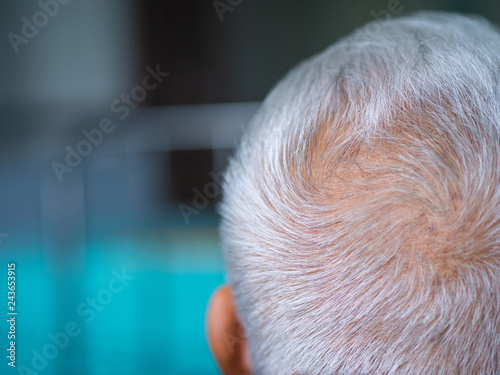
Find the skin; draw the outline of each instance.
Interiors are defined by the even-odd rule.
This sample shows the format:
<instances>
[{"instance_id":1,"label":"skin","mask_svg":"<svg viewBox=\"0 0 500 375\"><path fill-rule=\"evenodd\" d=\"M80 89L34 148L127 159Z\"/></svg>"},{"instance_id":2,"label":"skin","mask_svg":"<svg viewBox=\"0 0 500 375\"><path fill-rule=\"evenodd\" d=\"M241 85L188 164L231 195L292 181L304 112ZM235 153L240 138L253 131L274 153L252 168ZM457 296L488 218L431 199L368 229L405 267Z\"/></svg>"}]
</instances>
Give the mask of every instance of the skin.
<instances>
[{"instance_id":1,"label":"skin","mask_svg":"<svg viewBox=\"0 0 500 375\"><path fill-rule=\"evenodd\" d=\"M213 294L209 303L207 314L207 334L212 354L218 365L221 372L225 375L252 375L250 360L247 343L242 326L237 316L235 304L233 295L229 286L225 285L216 290Z\"/></svg>"}]
</instances>

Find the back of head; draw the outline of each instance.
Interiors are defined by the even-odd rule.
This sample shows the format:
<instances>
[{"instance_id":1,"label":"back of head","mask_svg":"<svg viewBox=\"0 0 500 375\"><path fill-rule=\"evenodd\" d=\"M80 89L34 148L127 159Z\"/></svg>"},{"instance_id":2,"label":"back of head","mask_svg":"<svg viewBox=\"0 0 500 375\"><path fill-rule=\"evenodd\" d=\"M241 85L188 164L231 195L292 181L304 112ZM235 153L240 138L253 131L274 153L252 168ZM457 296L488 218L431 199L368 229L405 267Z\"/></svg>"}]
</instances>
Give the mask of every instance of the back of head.
<instances>
[{"instance_id":1,"label":"back of head","mask_svg":"<svg viewBox=\"0 0 500 375\"><path fill-rule=\"evenodd\" d=\"M253 370L257 374L500 374L500 34L483 19L440 13L423 13L383 23L375 34L361 30L298 66L270 93L255 118L227 172L222 210L222 235L229 279L248 341Z\"/></svg>"}]
</instances>

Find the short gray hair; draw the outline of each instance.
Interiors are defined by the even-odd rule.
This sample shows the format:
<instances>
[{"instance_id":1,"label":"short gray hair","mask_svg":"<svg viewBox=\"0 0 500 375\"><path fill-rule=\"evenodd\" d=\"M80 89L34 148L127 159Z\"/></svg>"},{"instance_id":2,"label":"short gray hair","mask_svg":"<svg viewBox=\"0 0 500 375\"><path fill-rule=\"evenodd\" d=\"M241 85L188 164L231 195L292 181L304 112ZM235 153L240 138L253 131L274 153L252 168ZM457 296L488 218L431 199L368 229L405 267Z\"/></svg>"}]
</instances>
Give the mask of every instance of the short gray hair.
<instances>
[{"instance_id":1,"label":"short gray hair","mask_svg":"<svg viewBox=\"0 0 500 375\"><path fill-rule=\"evenodd\" d=\"M228 276L245 331L255 374L500 374L500 33L484 19L453 14L427 12L384 22L375 34L356 32L296 67L271 92L254 118L225 176L221 232Z\"/></svg>"}]
</instances>

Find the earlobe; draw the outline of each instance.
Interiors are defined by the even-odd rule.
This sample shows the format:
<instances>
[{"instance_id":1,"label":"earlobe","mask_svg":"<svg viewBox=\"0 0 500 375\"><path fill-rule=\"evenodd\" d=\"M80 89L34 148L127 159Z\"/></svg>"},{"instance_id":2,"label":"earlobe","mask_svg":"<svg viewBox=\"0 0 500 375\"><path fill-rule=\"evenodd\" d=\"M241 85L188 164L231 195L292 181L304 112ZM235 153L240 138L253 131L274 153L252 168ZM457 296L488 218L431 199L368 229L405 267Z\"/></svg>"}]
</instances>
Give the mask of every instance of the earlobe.
<instances>
[{"instance_id":1,"label":"earlobe","mask_svg":"<svg viewBox=\"0 0 500 375\"><path fill-rule=\"evenodd\" d=\"M246 338L241 324L237 316L233 295L229 286L225 286L216 290L212 296L208 309L207 320L207 329L208 337L212 353L224 375L251 375L251 369Z\"/></svg>"}]
</instances>

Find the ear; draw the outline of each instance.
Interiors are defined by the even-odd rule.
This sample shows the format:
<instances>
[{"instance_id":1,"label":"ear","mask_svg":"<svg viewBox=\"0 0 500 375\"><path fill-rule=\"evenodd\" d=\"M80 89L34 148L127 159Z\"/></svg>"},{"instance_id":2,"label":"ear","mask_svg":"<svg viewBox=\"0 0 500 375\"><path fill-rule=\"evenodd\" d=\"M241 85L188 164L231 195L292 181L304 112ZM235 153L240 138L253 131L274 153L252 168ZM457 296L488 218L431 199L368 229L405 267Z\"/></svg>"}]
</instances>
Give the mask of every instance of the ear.
<instances>
[{"instance_id":1,"label":"ear","mask_svg":"<svg viewBox=\"0 0 500 375\"><path fill-rule=\"evenodd\" d=\"M251 370L250 359L245 334L244 336L243 328L236 314L236 310L233 296L229 286L223 286L214 292L209 303L207 319L207 331L212 353L224 375L251 375Z\"/></svg>"}]
</instances>

